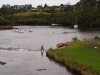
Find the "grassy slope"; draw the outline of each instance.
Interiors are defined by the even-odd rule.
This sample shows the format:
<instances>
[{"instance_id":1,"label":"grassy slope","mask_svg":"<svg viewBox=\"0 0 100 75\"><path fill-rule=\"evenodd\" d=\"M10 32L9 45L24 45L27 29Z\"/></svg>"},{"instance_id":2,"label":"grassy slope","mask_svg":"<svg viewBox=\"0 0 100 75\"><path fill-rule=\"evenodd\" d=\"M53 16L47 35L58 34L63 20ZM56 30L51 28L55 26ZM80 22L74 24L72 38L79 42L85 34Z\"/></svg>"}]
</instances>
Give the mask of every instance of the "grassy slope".
<instances>
[{"instance_id":1,"label":"grassy slope","mask_svg":"<svg viewBox=\"0 0 100 75\"><path fill-rule=\"evenodd\" d=\"M58 54L59 59L60 57L64 57L69 56L72 62L77 63L84 66L93 68L95 71L98 70L100 70L100 54L98 50L98 52L94 49L95 45L94 44L94 48L93 45L92 43L92 46L93 48L89 48L91 47L90 46L91 44L89 44L86 46L83 44L88 42L84 42L84 43L80 41L76 41L78 42L71 42L70 46L66 48L51 50L52 51L57 53L55 54ZM100 47L100 44L97 46Z\"/></svg>"},{"instance_id":2,"label":"grassy slope","mask_svg":"<svg viewBox=\"0 0 100 75\"><path fill-rule=\"evenodd\" d=\"M50 13L42 12L23 12L19 13L13 15L15 16L28 16L36 14L48 14Z\"/></svg>"},{"instance_id":3,"label":"grassy slope","mask_svg":"<svg viewBox=\"0 0 100 75\"><path fill-rule=\"evenodd\" d=\"M28 16L36 14L36 15L43 14L50 14L52 13L42 12L21 12L13 15L16 16ZM54 14L61 14L62 13L60 12L58 12L58 11ZM62 12L64 14L67 14L64 12ZM57 10L58 10L58 9L57 8Z\"/></svg>"}]
</instances>

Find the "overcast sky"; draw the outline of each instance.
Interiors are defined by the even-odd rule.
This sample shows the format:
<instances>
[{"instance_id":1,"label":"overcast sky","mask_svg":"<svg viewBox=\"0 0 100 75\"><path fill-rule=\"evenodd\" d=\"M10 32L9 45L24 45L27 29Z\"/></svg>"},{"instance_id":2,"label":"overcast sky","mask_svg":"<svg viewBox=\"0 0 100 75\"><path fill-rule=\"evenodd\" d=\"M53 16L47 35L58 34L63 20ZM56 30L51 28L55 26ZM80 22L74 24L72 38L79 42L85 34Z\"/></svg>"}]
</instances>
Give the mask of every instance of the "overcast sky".
<instances>
[{"instance_id":1,"label":"overcast sky","mask_svg":"<svg viewBox=\"0 0 100 75\"><path fill-rule=\"evenodd\" d=\"M42 4L44 7L44 4L46 4L50 6L55 5L65 4L69 2L70 2L71 5L75 4L81 0L0 0L0 7L4 4L17 5L31 4L32 4L33 7L35 7Z\"/></svg>"}]
</instances>

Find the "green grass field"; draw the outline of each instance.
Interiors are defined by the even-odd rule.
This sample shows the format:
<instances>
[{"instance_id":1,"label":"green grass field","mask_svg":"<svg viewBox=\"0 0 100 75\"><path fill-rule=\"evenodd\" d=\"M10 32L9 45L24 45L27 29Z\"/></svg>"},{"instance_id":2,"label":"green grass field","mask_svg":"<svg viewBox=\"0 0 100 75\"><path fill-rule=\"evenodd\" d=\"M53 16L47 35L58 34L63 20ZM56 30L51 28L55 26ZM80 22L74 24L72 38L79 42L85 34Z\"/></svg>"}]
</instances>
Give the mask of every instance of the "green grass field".
<instances>
[{"instance_id":1,"label":"green grass field","mask_svg":"<svg viewBox=\"0 0 100 75\"><path fill-rule=\"evenodd\" d=\"M28 16L36 14L36 15L43 14L52 14L50 13L44 12L40 11L42 12L38 11L36 12L21 12L13 15L16 16ZM59 10L58 12L59 8L58 8L54 10L58 11L57 12L53 14L61 14L61 13ZM65 12L61 12L64 14L67 14ZM45 10L47 10L46 8Z\"/></svg>"},{"instance_id":2,"label":"green grass field","mask_svg":"<svg viewBox=\"0 0 100 75\"><path fill-rule=\"evenodd\" d=\"M48 14L50 13L42 12L24 12L20 13L14 14L14 16L28 16L36 14Z\"/></svg>"},{"instance_id":3,"label":"green grass field","mask_svg":"<svg viewBox=\"0 0 100 75\"><path fill-rule=\"evenodd\" d=\"M97 41L91 40L93 41L80 41L72 42L69 44L71 45L65 48L57 49L51 49L50 52L56 53L58 58L63 58L68 56L73 63L77 63L78 64L86 67L90 67L95 71L100 71L100 40L95 40Z\"/></svg>"}]
</instances>

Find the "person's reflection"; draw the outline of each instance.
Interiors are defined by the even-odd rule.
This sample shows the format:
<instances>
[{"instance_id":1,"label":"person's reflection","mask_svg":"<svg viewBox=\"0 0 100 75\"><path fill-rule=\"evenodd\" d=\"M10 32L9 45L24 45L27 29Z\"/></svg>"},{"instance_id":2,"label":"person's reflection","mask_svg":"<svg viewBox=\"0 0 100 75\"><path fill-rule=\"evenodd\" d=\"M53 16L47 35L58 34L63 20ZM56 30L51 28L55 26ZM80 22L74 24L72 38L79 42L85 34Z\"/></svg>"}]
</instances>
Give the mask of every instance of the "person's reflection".
<instances>
[{"instance_id":1,"label":"person's reflection","mask_svg":"<svg viewBox=\"0 0 100 75\"><path fill-rule=\"evenodd\" d=\"M43 58L43 51L41 51L41 55Z\"/></svg>"}]
</instances>

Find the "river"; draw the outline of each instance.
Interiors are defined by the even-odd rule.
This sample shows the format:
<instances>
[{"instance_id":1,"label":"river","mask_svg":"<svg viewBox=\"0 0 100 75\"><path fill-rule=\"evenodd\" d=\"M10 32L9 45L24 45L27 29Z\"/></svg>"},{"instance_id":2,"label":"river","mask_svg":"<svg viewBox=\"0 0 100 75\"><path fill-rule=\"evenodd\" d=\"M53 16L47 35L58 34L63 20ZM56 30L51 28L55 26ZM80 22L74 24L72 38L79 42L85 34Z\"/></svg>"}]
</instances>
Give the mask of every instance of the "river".
<instances>
[{"instance_id":1,"label":"river","mask_svg":"<svg viewBox=\"0 0 100 75\"><path fill-rule=\"evenodd\" d=\"M74 75L65 68L67 67L64 67L47 58L45 52L43 52L43 54L39 51L41 47L41 45L43 45L46 51L49 48L56 48L56 44L59 43L63 42L67 42L71 41L74 36L76 36L80 39L92 39L96 36L99 36L100 38L100 31L81 31L77 29L67 28L68 27L48 26L14 26L14 29L10 30L0 30L0 61L6 62L6 64L4 65L0 65L0 75ZM10 51L5 49L9 49L10 48L14 48L15 49Z\"/></svg>"}]
</instances>

